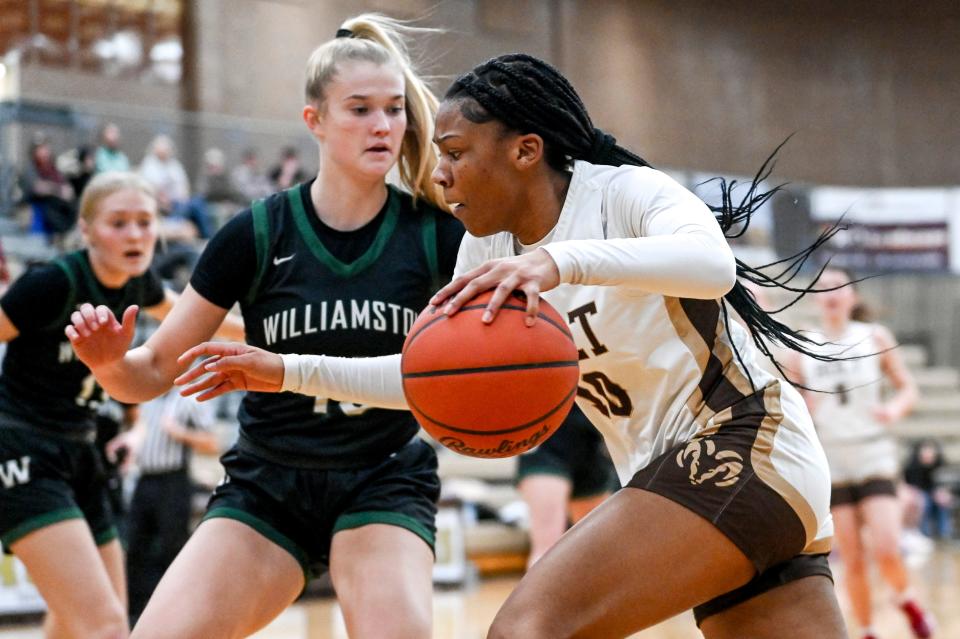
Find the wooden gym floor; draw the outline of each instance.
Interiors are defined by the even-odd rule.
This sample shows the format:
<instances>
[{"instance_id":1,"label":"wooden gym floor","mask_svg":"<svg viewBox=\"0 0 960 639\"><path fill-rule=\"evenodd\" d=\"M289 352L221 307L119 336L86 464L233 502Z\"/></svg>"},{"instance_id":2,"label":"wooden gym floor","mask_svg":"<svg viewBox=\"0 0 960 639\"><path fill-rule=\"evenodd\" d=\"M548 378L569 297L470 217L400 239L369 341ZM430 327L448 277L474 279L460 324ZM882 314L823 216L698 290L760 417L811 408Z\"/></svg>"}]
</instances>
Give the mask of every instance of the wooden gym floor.
<instances>
[{"instance_id":1,"label":"wooden gym floor","mask_svg":"<svg viewBox=\"0 0 960 639\"><path fill-rule=\"evenodd\" d=\"M437 590L433 607L435 616L434 635L437 639L482 639L489 624L499 606L517 582L517 576L482 580L471 588L460 590ZM960 545L940 545L926 558L911 558L911 572L914 584L922 600L928 604L937 618L938 630L935 637L942 639L960 639ZM274 621L269 627L253 636L257 639L347 639L337 605L331 599L315 599L296 604ZM911 635L900 613L892 605L889 590L879 584L875 591L876 626L882 639L910 639ZM630 639L697 639L701 637L693 622L692 615L686 613L638 634ZM0 627L0 639L42 639L39 626L25 627ZM833 565L838 583L842 583L843 574L842 562ZM845 600L841 592L841 604L848 613Z\"/></svg>"}]
</instances>

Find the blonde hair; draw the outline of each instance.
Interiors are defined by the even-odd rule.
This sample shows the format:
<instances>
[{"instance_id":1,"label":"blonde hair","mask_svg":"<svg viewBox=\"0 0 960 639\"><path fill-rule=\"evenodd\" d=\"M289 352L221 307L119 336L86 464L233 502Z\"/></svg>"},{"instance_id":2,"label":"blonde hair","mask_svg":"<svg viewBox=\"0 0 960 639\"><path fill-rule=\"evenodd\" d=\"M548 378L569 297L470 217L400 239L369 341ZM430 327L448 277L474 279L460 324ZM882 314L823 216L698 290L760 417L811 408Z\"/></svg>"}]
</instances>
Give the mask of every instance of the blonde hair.
<instances>
[{"instance_id":1,"label":"blonde hair","mask_svg":"<svg viewBox=\"0 0 960 639\"><path fill-rule=\"evenodd\" d=\"M439 31L431 28L415 27L379 14L367 13L345 20L337 34L349 33L349 37L337 37L314 50L307 62L305 94L307 101L322 105L325 98L325 88L338 72L337 65L346 60L365 61L380 65L394 64L402 71L405 82L405 107L407 119L407 129L402 143L398 165L401 181L411 192L415 199L422 198L435 207L448 209L442 197L442 190L432 182L431 175L438 162L432 144L434 121L439 101L426 84L417 74L411 60L403 37Z\"/></svg>"},{"instance_id":2,"label":"blonde hair","mask_svg":"<svg viewBox=\"0 0 960 639\"><path fill-rule=\"evenodd\" d=\"M148 196L156 203L157 198L154 188L146 180L136 173L114 171L97 174L92 178L83 191L79 206L79 218L91 224L98 211L99 205L105 198L119 191L128 190L134 190L139 191Z\"/></svg>"}]
</instances>

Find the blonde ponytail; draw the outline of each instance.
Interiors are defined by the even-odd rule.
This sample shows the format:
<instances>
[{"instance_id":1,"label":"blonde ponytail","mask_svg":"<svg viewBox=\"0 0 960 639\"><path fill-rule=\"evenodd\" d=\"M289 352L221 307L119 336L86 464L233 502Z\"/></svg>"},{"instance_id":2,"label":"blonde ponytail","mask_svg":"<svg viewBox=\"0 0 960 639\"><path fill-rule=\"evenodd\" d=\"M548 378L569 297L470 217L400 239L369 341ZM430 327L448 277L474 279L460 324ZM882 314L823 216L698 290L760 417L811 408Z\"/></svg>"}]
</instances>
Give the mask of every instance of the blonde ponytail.
<instances>
[{"instance_id":1,"label":"blonde ponytail","mask_svg":"<svg viewBox=\"0 0 960 639\"><path fill-rule=\"evenodd\" d=\"M322 104L325 98L324 89L336 74L338 64L345 60L359 60L382 64L395 64L404 74L407 129L402 143L398 165L401 180L416 199L422 198L432 205L447 210L441 189L432 182L431 175L437 163L436 155L432 144L434 121L439 101L426 84L417 74L409 55L405 39L439 31L431 28L415 27L379 14L367 13L346 20L337 32L338 37L318 47L311 55L307 65L306 100Z\"/></svg>"}]
</instances>

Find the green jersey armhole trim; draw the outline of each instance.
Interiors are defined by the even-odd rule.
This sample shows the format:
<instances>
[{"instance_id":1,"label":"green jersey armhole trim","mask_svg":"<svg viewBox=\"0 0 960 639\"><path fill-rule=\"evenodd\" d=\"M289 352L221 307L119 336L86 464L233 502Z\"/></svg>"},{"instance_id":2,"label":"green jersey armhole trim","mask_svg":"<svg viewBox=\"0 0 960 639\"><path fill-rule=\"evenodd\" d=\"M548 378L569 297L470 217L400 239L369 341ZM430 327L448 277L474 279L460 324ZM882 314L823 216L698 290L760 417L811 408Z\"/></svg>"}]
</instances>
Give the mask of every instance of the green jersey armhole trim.
<instances>
[{"instance_id":1,"label":"green jersey armhole trim","mask_svg":"<svg viewBox=\"0 0 960 639\"><path fill-rule=\"evenodd\" d=\"M251 206L257 265L257 270L246 299L247 305L252 304L258 293L260 283L266 270L268 259L269 229L269 219L264 199L253 201Z\"/></svg>"},{"instance_id":2,"label":"green jersey armhole trim","mask_svg":"<svg viewBox=\"0 0 960 639\"><path fill-rule=\"evenodd\" d=\"M52 263L63 271L67 278L69 285L69 293L66 297L63 309L55 320L43 328L46 329L52 329L59 325L64 325L68 322L75 303L77 284L76 277L67 260L71 254L55 259Z\"/></svg>"},{"instance_id":3,"label":"green jersey armhole trim","mask_svg":"<svg viewBox=\"0 0 960 639\"><path fill-rule=\"evenodd\" d=\"M437 239L437 227L436 212L430 209L425 209L422 214L421 223L421 230L426 259L431 279L431 293L434 293L440 289L443 283L440 280L438 260Z\"/></svg>"}]
</instances>

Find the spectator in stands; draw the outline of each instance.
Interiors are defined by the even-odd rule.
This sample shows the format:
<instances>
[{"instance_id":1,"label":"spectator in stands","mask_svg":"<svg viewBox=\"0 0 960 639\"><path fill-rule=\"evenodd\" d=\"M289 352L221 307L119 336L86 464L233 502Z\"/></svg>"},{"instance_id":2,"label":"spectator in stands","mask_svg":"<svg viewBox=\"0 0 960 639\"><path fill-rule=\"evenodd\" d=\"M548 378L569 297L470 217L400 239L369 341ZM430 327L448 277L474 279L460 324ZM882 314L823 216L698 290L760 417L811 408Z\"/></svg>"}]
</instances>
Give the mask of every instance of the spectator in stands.
<instances>
[{"instance_id":1,"label":"spectator in stands","mask_svg":"<svg viewBox=\"0 0 960 639\"><path fill-rule=\"evenodd\" d=\"M128 157L119 147L121 138L119 127L114 123L110 122L105 124L101 130L100 143L95 153L95 171L98 173L110 171L130 171L130 163Z\"/></svg>"},{"instance_id":2,"label":"spectator in stands","mask_svg":"<svg viewBox=\"0 0 960 639\"><path fill-rule=\"evenodd\" d=\"M176 156L175 148L171 139L165 135L158 135L151 143L139 167L139 174L150 183L156 191L161 209L168 212L173 211L176 204L186 202L190 194L189 182L185 169Z\"/></svg>"},{"instance_id":3,"label":"spectator in stands","mask_svg":"<svg viewBox=\"0 0 960 639\"><path fill-rule=\"evenodd\" d=\"M300 183L307 177L301 166L298 151L295 147L289 146L283 149L280 161L271 171L269 176L275 190L281 190L289 188L293 185Z\"/></svg>"},{"instance_id":4,"label":"spectator in stands","mask_svg":"<svg viewBox=\"0 0 960 639\"><path fill-rule=\"evenodd\" d=\"M81 146L73 151L72 171L68 174L68 179L72 187L77 199L81 196L83 191L87 184L96 172L94 152L89 146Z\"/></svg>"},{"instance_id":5,"label":"spectator in stands","mask_svg":"<svg viewBox=\"0 0 960 639\"><path fill-rule=\"evenodd\" d=\"M211 228L206 210L198 201L191 201L189 179L183 166L177 158L175 148L171 139L165 135L158 135L151 143L138 171L156 190L161 211L169 215L161 223L162 235L171 241L189 242L196 238L208 238L211 234Z\"/></svg>"},{"instance_id":6,"label":"spectator in stands","mask_svg":"<svg viewBox=\"0 0 960 639\"><path fill-rule=\"evenodd\" d=\"M904 472L904 480L921 493L923 500L923 507L920 519L920 531L927 536L942 539L950 539L952 535L951 509L953 497L948 487L937 485L934 475L937 470L945 464L941 447L938 441L931 439L925 439L915 444L913 448Z\"/></svg>"},{"instance_id":7,"label":"spectator in stands","mask_svg":"<svg viewBox=\"0 0 960 639\"><path fill-rule=\"evenodd\" d=\"M197 181L197 191L207 203L236 203L242 201L234 189L226 170L225 154L219 148L211 147L204 154L204 158L202 172Z\"/></svg>"},{"instance_id":8,"label":"spectator in stands","mask_svg":"<svg viewBox=\"0 0 960 639\"><path fill-rule=\"evenodd\" d=\"M270 195L273 191L272 183L259 167L257 150L249 148L243 152L241 164L234 168L231 174L231 181L233 189L242 197L244 204Z\"/></svg>"},{"instance_id":9,"label":"spectator in stands","mask_svg":"<svg viewBox=\"0 0 960 639\"><path fill-rule=\"evenodd\" d=\"M209 221L213 227L200 232L202 237L208 237L238 210L238 206L248 205L250 201L241 196L234 188L226 168L225 155L219 148L211 147L204 154L202 171L197 180L197 195L190 199L191 206L201 208L204 212L203 218Z\"/></svg>"},{"instance_id":10,"label":"spectator in stands","mask_svg":"<svg viewBox=\"0 0 960 639\"><path fill-rule=\"evenodd\" d=\"M74 204L75 193L71 186L56 167L51 147L45 136L39 134L30 147L30 160L24 172L22 186L24 194L24 200L30 204L34 218L34 228L52 238L71 230L76 222L76 210Z\"/></svg>"}]
</instances>

